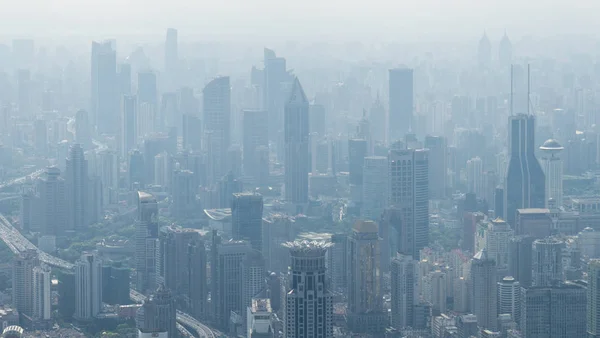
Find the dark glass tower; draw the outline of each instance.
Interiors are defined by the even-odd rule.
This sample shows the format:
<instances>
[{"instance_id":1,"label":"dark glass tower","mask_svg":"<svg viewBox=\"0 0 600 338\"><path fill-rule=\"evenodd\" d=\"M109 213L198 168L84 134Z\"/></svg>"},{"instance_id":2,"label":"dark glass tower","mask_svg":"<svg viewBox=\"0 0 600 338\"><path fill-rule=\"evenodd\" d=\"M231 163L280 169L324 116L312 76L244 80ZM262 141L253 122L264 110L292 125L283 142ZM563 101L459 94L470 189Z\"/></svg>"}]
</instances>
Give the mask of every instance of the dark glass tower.
<instances>
[{"instance_id":1,"label":"dark glass tower","mask_svg":"<svg viewBox=\"0 0 600 338\"><path fill-rule=\"evenodd\" d=\"M524 208L544 208L545 204L545 175L534 153L535 145L535 117L531 115L521 114L509 117L509 152L510 156L505 184L504 205L505 210L504 214L509 224L514 228L515 224L516 210Z\"/></svg>"}]
</instances>

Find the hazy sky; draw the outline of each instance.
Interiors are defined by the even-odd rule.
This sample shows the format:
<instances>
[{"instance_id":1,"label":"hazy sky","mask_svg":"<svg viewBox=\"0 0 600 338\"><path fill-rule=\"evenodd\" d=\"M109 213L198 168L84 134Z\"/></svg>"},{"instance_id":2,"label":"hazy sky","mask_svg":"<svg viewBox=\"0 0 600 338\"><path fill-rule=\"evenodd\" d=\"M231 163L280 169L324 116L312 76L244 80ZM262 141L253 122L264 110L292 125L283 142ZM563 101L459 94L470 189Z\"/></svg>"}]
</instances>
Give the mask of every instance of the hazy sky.
<instances>
[{"instance_id":1,"label":"hazy sky","mask_svg":"<svg viewBox=\"0 0 600 338\"><path fill-rule=\"evenodd\" d=\"M172 26L180 29L181 35L210 36L231 35L236 36L275 37L288 36L292 38L305 37L339 38L363 40L377 36L386 40L394 40L428 38L445 39L453 37L460 40L480 35L485 28L493 38L499 39L505 28L513 38L523 35L548 36L559 33L565 34L595 32L600 26L596 17L600 9L600 0L527 0L372 0L366 1L342 0L214 0L210 5L208 0L0 0L0 36L45 36L73 34L99 36L107 35L163 34L166 27Z\"/></svg>"}]
</instances>

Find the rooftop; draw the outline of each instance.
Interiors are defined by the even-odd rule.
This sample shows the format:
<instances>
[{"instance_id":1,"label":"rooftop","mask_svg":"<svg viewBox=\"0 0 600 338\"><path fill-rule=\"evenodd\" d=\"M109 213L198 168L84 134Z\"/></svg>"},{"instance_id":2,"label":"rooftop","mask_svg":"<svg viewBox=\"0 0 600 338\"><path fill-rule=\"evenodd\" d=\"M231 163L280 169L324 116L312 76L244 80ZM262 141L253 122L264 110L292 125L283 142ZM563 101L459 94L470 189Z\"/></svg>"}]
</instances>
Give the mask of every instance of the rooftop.
<instances>
[{"instance_id":1,"label":"rooftop","mask_svg":"<svg viewBox=\"0 0 600 338\"><path fill-rule=\"evenodd\" d=\"M549 209L545 208L528 208L524 209L517 209L517 212L520 214L544 214L549 213Z\"/></svg>"},{"instance_id":2,"label":"rooftop","mask_svg":"<svg viewBox=\"0 0 600 338\"><path fill-rule=\"evenodd\" d=\"M256 313L257 312L272 312L271 304L269 299L259 298L255 298L253 299L252 300L252 312Z\"/></svg>"}]
</instances>

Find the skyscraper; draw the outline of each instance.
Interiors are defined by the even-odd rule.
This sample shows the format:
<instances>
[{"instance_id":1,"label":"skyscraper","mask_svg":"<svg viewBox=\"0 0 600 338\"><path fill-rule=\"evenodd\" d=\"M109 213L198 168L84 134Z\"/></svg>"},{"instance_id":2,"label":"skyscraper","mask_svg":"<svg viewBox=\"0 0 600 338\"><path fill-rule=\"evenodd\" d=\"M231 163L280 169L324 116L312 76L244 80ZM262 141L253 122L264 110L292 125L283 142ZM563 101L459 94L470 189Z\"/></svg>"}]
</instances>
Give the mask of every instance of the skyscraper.
<instances>
[{"instance_id":1,"label":"skyscraper","mask_svg":"<svg viewBox=\"0 0 600 338\"><path fill-rule=\"evenodd\" d=\"M484 249L486 250L488 258L494 260L496 264L497 275L501 277L508 275L509 255L509 248L510 240L513 236L514 232L506 222L500 219L496 219L489 221L483 221L479 222L477 234L477 240L478 244L475 249L477 252Z\"/></svg>"},{"instance_id":2,"label":"skyscraper","mask_svg":"<svg viewBox=\"0 0 600 338\"><path fill-rule=\"evenodd\" d=\"M376 222L358 220L354 225L352 233L349 239L349 253L348 280L349 284L348 291L348 302L349 308L348 325L351 331L355 333L381 334L387 325L387 315L383 309L381 270L380 266L381 258L380 240L378 226Z\"/></svg>"},{"instance_id":3,"label":"skyscraper","mask_svg":"<svg viewBox=\"0 0 600 338\"><path fill-rule=\"evenodd\" d=\"M37 185L37 190L38 194L34 197L32 202L33 207L31 210L32 214L32 218L31 230L38 231L46 235L58 235L65 232L68 221L68 215L66 189L65 180L60 177L60 169L53 167L48 167L43 177L38 180Z\"/></svg>"},{"instance_id":4,"label":"skyscraper","mask_svg":"<svg viewBox=\"0 0 600 338\"><path fill-rule=\"evenodd\" d=\"M419 259L419 251L428 245L429 241L429 193L428 170L428 150L424 149L415 149L400 150L393 149L388 153L390 186L389 195L389 205L401 210L403 218L409 233L406 235L414 240L410 253L414 259Z\"/></svg>"},{"instance_id":5,"label":"skyscraper","mask_svg":"<svg viewBox=\"0 0 600 338\"><path fill-rule=\"evenodd\" d=\"M75 265L75 298L76 304L74 317L79 320L91 320L102 310L102 261L96 254L90 253L83 253Z\"/></svg>"},{"instance_id":6,"label":"skyscraper","mask_svg":"<svg viewBox=\"0 0 600 338\"><path fill-rule=\"evenodd\" d=\"M136 289L143 293L151 292L155 288L156 276L156 251L158 243L158 205L154 196L148 193L138 191L137 202L137 213L135 225L136 229L135 240L135 251L136 283Z\"/></svg>"},{"instance_id":7,"label":"skyscraper","mask_svg":"<svg viewBox=\"0 0 600 338\"><path fill-rule=\"evenodd\" d=\"M76 112L75 121L75 141L80 144L87 149L91 149L92 145L92 130L88 113L86 110L80 110Z\"/></svg>"},{"instance_id":8,"label":"skyscraper","mask_svg":"<svg viewBox=\"0 0 600 338\"><path fill-rule=\"evenodd\" d=\"M534 286L541 287L555 285L556 283L564 280L563 274L562 251L565 246L565 243L559 240L551 238L544 239L539 239L534 241L532 250L533 262L533 275L532 282Z\"/></svg>"},{"instance_id":9,"label":"skyscraper","mask_svg":"<svg viewBox=\"0 0 600 338\"><path fill-rule=\"evenodd\" d=\"M91 109L92 119L97 127L99 133L107 133L116 135L118 131L119 121L118 115L119 95L119 86L117 82L116 65L116 53L110 41L100 43L96 42L92 42L91 64Z\"/></svg>"},{"instance_id":10,"label":"skyscraper","mask_svg":"<svg viewBox=\"0 0 600 338\"><path fill-rule=\"evenodd\" d=\"M287 202L297 205L306 204L308 201L308 184L309 162L309 123L308 116L309 104L298 78L296 78L293 85L290 95L285 105L285 121L284 125L285 143L285 197ZM302 210L295 209L297 211L302 212Z\"/></svg>"},{"instance_id":11,"label":"skyscraper","mask_svg":"<svg viewBox=\"0 0 600 338\"><path fill-rule=\"evenodd\" d=\"M284 325L284 338L300 338L317 337L326 338L333 337L333 300L325 277L326 273L325 254L330 244L319 242L298 241L287 243L291 256L291 276L289 288L286 295Z\"/></svg>"},{"instance_id":12,"label":"skyscraper","mask_svg":"<svg viewBox=\"0 0 600 338\"><path fill-rule=\"evenodd\" d=\"M392 143L398 140L403 140L406 133L412 130L416 127L413 123L413 103L414 97L413 70L404 66L399 68L389 70L389 107L388 130L388 143Z\"/></svg>"},{"instance_id":13,"label":"skyscraper","mask_svg":"<svg viewBox=\"0 0 600 338\"><path fill-rule=\"evenodd\" d=\"M481 158L476 157L467 161L466 169L467 171L467 189L469 193L473 193L479 198L484 198L485 196L484 190L483 169L483 164Z\"/></svg>"},{"instance_id":14,"label":"skyscraper","mask_svg":"<svg viewBox=\"0 0 600 338\"><path fill-rule=\"evenodd\" d=\"M498 284L498 314L510 314L512 320L518 323L520 322L521 306L520 300L521 294L521 287L519 282L512 277L508 276L503 278Z\"/></svg>"},{"instance_id":15,"label":"skyscraper","mask_svg":"<svg viewBox=\"0 0 600 338\"><path fill-rule=\"evenodd\" d=\"M247 240L255 250L261 251L263 247L262 231L263 203L263 196L257 193L234 193L233 196L231 205L232 221L232 232L234 240Z\"/></svg>"},{"instance_id":16,"label":"skyscraper","mask_svg":"<svg viewBox=\"0 0 600 338\"><path fill-rule=\"evenodd\" d=\"M266 111L250 110L243 110L243 164L244 174L252 177L257 178L261 175L258 172L259 166L257 154L257 148L263 146L268 147L268 114Z\"/></svg>"},{"instance_id":17,"label":"skyscraper","mask_svg":"<svg viewBox=\"0 0 600 338\"><path fill-rule=\"evenodd\" d=\"M167 337L178 337L178 332L176 324L176 305L175 298L170 290L161 284L158 287L144 303L141 308L137 322L138 329L142 333L167 333Z\"/></svg>"},{"instance_id":18,"label":"skyscraper","mask_svg":"<svg viewBox=\"0 0 600 338\"><path fill-rule=\"evenodd\" d=\"M519 282L522 287L529 287L532 283L532 264L533 260L532 253L532 247L534 239L530 236L516 236L510 240L509 247L509 275L514 277Z\"/></svg>"},{"instance_id":19,"label":"skyscraper","mask_svg":"<svg viewBox=\"0 0 600 338\"><path fill-rule=\"evenodd\" d=\"M21 253L14 258L12 266L12 302L17 311L28 316L32 316L33 312L33 295L34 285L33 272L35 267L39 265L39 257L36 250L28 250Z\"/></svg>"},{"instance_id":20,"label":"skyscraper","mask_svg":"<svg viewBox=\"0 0 600 338\"><path fill-rule=\"evenodd\" d=\"M431 199L442 199L446 196L448 159L447 152L447 143L445 138L440 136L425 136L424 148L429 149L429 194Z\"/></svg>"},{"instance_id":21,"label":"skyscraper","mask_svg":"<svg viewBox=\"0 0 600 338\"><path fill-rule=\"evenodd\" d=\"M157 86L156 74L149 70L138 72L138 79L137 98L139 103L148 103L153 105L155 110L157 108L157 103L158 99Z\"/></svg>"},{"instance_id":22,"label":"skyscraper","mask_svg":"<svg viewBox=\"0 0 600 338\"><path fill-rule=\"evenodd\" d=\"M349 139L348 144L349 177L350 189L350 200L360 204L362 202L362 198L364 165L364 160L368 153L368 142L364 139Z\"/></svg>"},{"instance_id":23,"label":"skyscraper","mask_svg":"<svg viewBox=\"0 0 600 338\"><path fill-rule=\"evenodd\" d=\"M51 308L52 304L51 300L52 298L50 286L51 286L51 270L49 266L45 264L42 264L33 268L33 312L32 314L34 319L41 320L47 320L51 319Z\"/></svg>"},{"instance_id":24,"label":"skyscraper","mask_svg":"<svg viewBox=\"0 0 600 338\"><path fill-rule=\"evenodd\" d=\"M542 157L542 165L545 176L545 199L546 207L548 207L548 200L553 199L557 207L562 207L563 181L563 163L559 155L564 148L555 140L549 138L540 148L543 154Z\"/></svg>"},{"instance_id":25,"label":"skyscraper","mask_svg":"<svg viewBox=\"0 0 600 338\"><path fill-rule=\"evenodd\" d=\"M500 67L503 67L504 69L508 69L508 68L512 62L512 54L513 50L511 41L510 40L505 32L500 42L498 52Z\"/></svg>"},{"instance_id":26,"label":"skyscraper","mask_svg":"<svg viewBox=\"0 0 600 338\"><path fill-rule=\"evenodd\" d=\"M194 173L189 170L175 170L172 174L172 184L171 188L173 201L172 206L172 215L179 218L191 217L196 211L197 204L196 203L196 194L198 187L194 185Z\"/></svg>"},{"instance_id":27,"label":"skyscraper","mask_svg":"<svg viewBox=\"0 0 600 338\"><path fill-rule=\"evenodd\" d=\"M277 57L274 51L269 49L265 48L264 53L264 78L265 88L263 92L263 107L267 110L269 119L268 130L269 140L272 142L277 142L278 136L284 124L281 117L284 107L285 98L287 93L284 93L282 84L287 81L289 76L286 69L286 59L281 57Z\"/></svg>"},{"instance_id":28,"label":"skyscraper","mask_svg":"<svg viewBox=\"0 0 600 338\"><path fill-rule=\"evenodd\" d=\"M470 280L471 284L471 295L470 299L472 312L477 316L478 324L480 328L485 329L495 330L497 326L497 293L496 264L493 259L488 258L486 251L482 250L474 256L471 262Z\"/></svg>"},{"instance_id":29,"label":"skyscraper","mask_svg":"<svg viewBox=\"0 0 600 338\"><path fill-rule=\"evenodd\" d=\"M478 60L479 68L483 70L488 69L491 65L491 45L490 41L485 32L479 42L478 49Z\"/></svg>"},{"instance_id":30,"label":"skyscraper","mask_svg":"<svg viewBox=\"0 0 600 338\"><path fill-rule=\"evenodd\" d=\"M165 72L171 80L175 80L178 64L178 31L173 28L168 28L166 34L164 57L165 63Z\"/></svg>"},{"instance_id":31,"label":"skyscraper","mask_svg":"<svg viewBox=\"0 0 600 338\"><path fill-rule=\"evenodd\" d=\"M509 224L514 228L515 226L516 210L526 208L542 208L546 205L545 194L545 175L534 153L535 139L534 133L535 127L535 117L531 115L521 114L509 117L509 132L508 139L510 156L505 183L504 196L504 206L505 210L504 214Z\"/></svg>"},{"instance_id":32,"label":"skyscraper","mask_svg":"<svg viewBox=\"0 0 600 338\"><path fill-rule=\"evenodd\" d=\"M408 327L414 327L415 323L415 310L414 308L418 301L419 290L418 289L418 262L409 255L398 253L391 263L391 326L399 330Z\"/></svg>"},{"instance_id":33,"label":"skyscraper","mask_svg":"<svg viewBox=\"0 0 600 338\"><path fill-rule=\"evenodd\" d=\"M588 337L593 338L600 337L600 259L592 259L588 264L588 276L587 299L587 331Z\"/></svg>"},{"instance_id":34,"label":"skyscraper","mask_svg":"<svg viewBox=\"0 0 600 338\"><path fill-rule=\"evenodd\" d=\"M102 183L102 200L104 204L118 203L118 198L120 174L120 164L119 157L116 151L108 149L97 152L98 158L98 175Z\"/></svg>"},{"instance_id":35,"label":"skyscraper","mask_svg":"<svg viewBox=\"0 0 600 338\"><path fill-rule=\"evenodd\" d=\"M211 179L210 183L214 183L226 174L227 162L227 151L230 145L230 134L231 94L229 77L220 77L211 81L204 87L203 94L203 100L204 128L206 140L205 144L210 156L209 161L210 166L208 175Z\"/></svg>"},{"instance_id":36,"label":"skyscraper","mask_svg":"<svg viewBox=\"0 0 600 338\"><path fill-rule=\"evenodd\" d=\"M370 220L379 220L388 202L388 186L389 182L388 177L388 159L384 156L373 156L364 158L364 163L362 189L362 203L361 214L363 218Z\"/></svg>"},{"instance_id":37,"label":"skyscraper","mask_svg":"<svg viewBox=\"0 0 600 338\"><path fill-rule=\"evenodd\" d=\"M137 99L135 95L127 95L123 96L122 103L121 133L121 156L126 157L130 151L134 149L138 141L137 128Z\"/></svg>"},{"instance_id":38,"label":"skyscraper","mask_svg":"<svg viewBox=\"0 0 600 338\"><path fill-rule=\"evenodd\" d=\"M68 229L77 230L84 228L89 224L88 203L89 194L88 193L89 186L88 167L87 161L84 156L84 152L80 144L75 144L70 147L69 156L66 161L66 173L65 171L66 187L67 209L69 211L68 224Z\"/></svg>"}]
</instances>

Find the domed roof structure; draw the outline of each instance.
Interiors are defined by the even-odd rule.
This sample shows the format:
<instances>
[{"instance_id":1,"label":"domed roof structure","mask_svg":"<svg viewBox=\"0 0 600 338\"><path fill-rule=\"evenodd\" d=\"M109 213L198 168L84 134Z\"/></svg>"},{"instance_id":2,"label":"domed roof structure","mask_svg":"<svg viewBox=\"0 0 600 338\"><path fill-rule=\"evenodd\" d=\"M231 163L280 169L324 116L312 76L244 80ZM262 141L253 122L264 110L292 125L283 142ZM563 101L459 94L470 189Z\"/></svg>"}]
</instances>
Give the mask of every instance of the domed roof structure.
<instances>
[{"instance_id":1,"label":"domed roof structure","mask_svg":"<svg viewBox=\"0 0 600 338\"><path fill-rule=\"evenodd\" d=\"M544 143L540 148L540 150L555 151L559 151L564 149L564 148L559 142L554 139L548 139L548 140L544 142Z\"/></svg>"}]
</instances>

